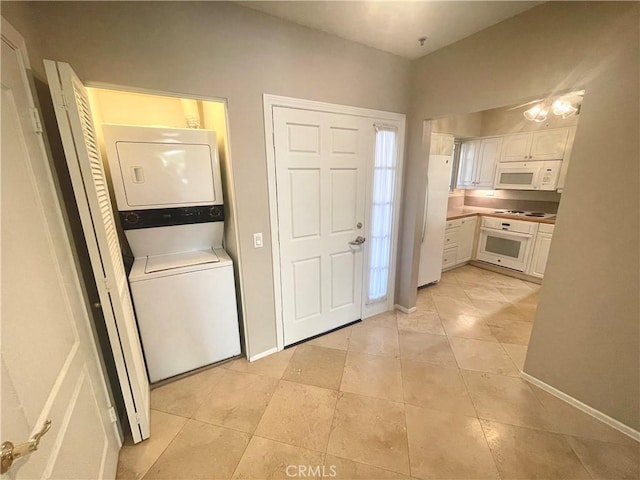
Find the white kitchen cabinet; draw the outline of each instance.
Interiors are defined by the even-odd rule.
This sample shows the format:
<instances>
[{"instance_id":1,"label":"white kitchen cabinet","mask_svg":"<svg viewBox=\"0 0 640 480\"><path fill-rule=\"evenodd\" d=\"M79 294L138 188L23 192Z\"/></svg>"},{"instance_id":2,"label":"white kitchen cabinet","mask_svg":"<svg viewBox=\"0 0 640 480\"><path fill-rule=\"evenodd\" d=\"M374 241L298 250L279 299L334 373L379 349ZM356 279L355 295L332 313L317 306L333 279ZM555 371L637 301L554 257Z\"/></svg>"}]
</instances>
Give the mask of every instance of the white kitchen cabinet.
<instances>
[{"instance_id":1,"label":"white kitchen cabinet","mask_svg":"<svg viewBox=\"0 0 640 480\"><path fill-rule=\"evenodd\" d=\"M543 279L545 271L553 235L554 225L540 223L537 235L536 236L531 262L527 273L532 276Z\"/></svg>"},{"instance_id":2,"label":"white kitchen cabinet","mask_svg":"<svg viewBox=\"0 0 640 480\"><path fill-rule=\"evenodd\" d=\"M500 161L502 162L538 160L560 160L564 158L567 148L570 128L567 127L514 134L505 136Z\"/></svg>"},{"instance_id":3,"label":"white kitchen cabinet","mask_svg":"<svg viewBox=\"0 0 640 480\"><path fill-rule=\"evenodd\" d=\"M471 260L474 244L477 221L477 217L469 217L447 221L445 233L444 244L442 268L444 270L466 263Z\"/></svg>"},{"instance_id":4,"label":"white kitchen cabinet","mask_svg":"<svg viewBox=\"0 0 640 480\"><path fill-rule=\"evenodd\" d=\"M476 155L480 142L475 140L462 143L461 148L460 160L459 161L458 180L457 184L458 188L473 188Z\"/></svg>"},{"instance_id":5,"label":"white kitchen cabinet","mask_svg":"<svg viewBox=\"0 0 640 480\"><path fill-rule=\"evenodd\" d=\"M500 158L502 146L502 137L487 137L462 143L462 147L459 166L458 182L457 184L458 188L492 188L494 179L496 162Z\"/></svg>"},{"instance_id":6,"label":"white kitchen cabinet","mask_svg":"<svg viewBox=\"0 0 640 480\"><path fill-rule=\"evenodd\" d=\"M457 252L457 246L453 246L444 250L443 253L442 269L443 271L456 266Z\"/></svg>"},{"instance_id":7,"label":"white kitchen cabinet","mask_svg":"<svg viewBox=\"0 0 640 480\"><path fill-rule=\"evenodd\" d=\"M470 217L461 219L461 225L460 225L457 237L457 255L456 264L466 263L472 259L477 221L477 217Z\"/></svg>"},{"instance_id":8,"label":"white kitchen cabinet","mask_svg":"<svg viewBox=\"0 0 640 480\"><path fill-rule=\"evenodd\" d=\"M476 159L476 180L475 188L492 188L493 186L495 173L495 165L500 157L503 141L503 137L489 137L481 140L477 161Z\"/></svg>"},{"instance_id":9,"label":"white kitchen cabinet","mask_svg":"<svg viewBox=\"0 0 640 480\"><path fill-rule=\"evenodd\" d=\"M574 141L576 132L576 127L570 127L569 130L566 148L558 180L557 187L558 192L562 192L564 188L566 176L570 161Z\"/></svg>"},{"instance_id":10,"label":"white kitchen cabinet","mask_svg":"<svg viewBox=\"0 0 640 480\"><path fill-rule=\"evenodd\" d=\"M500 160L503 162L528 160L531 148L532 140L532 132L526 132L524 133L514 134L505 136L503 142L502 154Z\"/></svg>"}]
</instances>

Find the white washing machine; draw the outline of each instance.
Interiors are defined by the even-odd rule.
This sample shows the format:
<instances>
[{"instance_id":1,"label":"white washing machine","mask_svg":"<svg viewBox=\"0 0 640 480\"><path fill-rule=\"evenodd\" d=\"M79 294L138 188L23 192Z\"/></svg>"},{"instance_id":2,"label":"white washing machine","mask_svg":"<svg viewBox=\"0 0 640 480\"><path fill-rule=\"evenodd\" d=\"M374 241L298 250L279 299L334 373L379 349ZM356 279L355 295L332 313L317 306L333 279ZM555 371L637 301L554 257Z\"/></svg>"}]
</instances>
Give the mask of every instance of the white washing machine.
<instances>
[{"instance_id":1,"label":"white washing machine","mask_svg":"<svg viewBox=\"0 0 640 480\"><path fill-rule=\"evenodd\" d=\"M233 266L232 261L222 247L224 228L224 209L215 135L213 131L114 125L103 125L108 162L121 223L135 259L129 278L138 326L150 379L152 383L241 354Z\"/></svg>"}]
</instances>

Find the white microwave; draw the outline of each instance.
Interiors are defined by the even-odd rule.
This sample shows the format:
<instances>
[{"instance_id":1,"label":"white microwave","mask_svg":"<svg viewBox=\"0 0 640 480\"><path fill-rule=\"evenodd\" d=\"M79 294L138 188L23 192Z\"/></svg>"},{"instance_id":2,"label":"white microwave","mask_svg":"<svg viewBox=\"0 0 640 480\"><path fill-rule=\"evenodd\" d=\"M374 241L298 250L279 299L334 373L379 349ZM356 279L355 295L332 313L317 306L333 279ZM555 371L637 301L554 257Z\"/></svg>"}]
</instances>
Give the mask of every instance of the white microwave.
<instances>
[{"instance_id":1,"label":"white microwave","mask_svg":"<svg viewBox=\"0 0 640 480\"><path fill-rule=\"evenodd\" d=\"M561 160L556 160L552 161L509 162L502 162L497 165L494 183L494 189L536 190L544 190L551 191L556 190L562 162Z\"/></svg>"}]
</instances>

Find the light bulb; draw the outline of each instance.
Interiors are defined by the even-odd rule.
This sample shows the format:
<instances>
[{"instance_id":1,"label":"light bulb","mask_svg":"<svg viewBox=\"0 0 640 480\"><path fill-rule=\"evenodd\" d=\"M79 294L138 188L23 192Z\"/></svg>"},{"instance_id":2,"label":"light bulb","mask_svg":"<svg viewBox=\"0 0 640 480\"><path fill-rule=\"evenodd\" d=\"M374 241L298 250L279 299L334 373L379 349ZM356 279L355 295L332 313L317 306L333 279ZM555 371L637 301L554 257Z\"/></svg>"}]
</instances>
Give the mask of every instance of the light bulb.
<instances>
[{"instance_id":1,"label":"light bulb","mask_svg":"<svg viewBox=\"0 0 640 480\"><path fill-rule=\"evenodd\" d=\"M527 120L533 121L537 123L540 123L545 121L547 117L549 109L545 103L540 103L542 104L537 104L527 110L523 114Z\"/></svg>"}]
</instances>

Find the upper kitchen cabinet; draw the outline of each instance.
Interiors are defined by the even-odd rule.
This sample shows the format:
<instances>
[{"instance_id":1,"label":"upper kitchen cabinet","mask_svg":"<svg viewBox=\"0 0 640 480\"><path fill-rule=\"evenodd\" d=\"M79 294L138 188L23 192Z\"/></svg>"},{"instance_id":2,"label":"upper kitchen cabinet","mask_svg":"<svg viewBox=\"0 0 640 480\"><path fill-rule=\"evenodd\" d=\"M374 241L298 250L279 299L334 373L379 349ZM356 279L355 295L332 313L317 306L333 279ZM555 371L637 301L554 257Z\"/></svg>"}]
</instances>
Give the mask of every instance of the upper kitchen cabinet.
<instances>
[{"instance_id":1,"label":"upper kitchen cabinet","mask_svg":"<svg viewBox=\"0 0 640 480\"><path fill-rule=\"evenodd\" d=\"M500 161L505 162L514 161L543 160L561 160L564 158L568 144L570 128L561 128L530 132L526 132L515 134L505 136Z\"/></svg>"},{"instance_id":2,"label":"upper kitchen cabinet","mask_svg":"<svg viewBox=\"0 0 640 480\"><path fill-rule=\"evenodd\" d=\"M457 188L489 189L493 187L495 171L495 165L500 157L503 143L502 137L489 137L462 143Z\"/></svg>"},{"instance_id":3,"label":"upper kitchen cabinet","mask_svg":"<svg viewBox=\"0 0 640 480\"><path fill-rule=\"evenodd\" d=\"M476 155L479 150L480 141L475 140L462 143L459 164L457 187L460 188L474 188L475 176L474 178L475 170Z\"/></svg>"}]
</instances>

